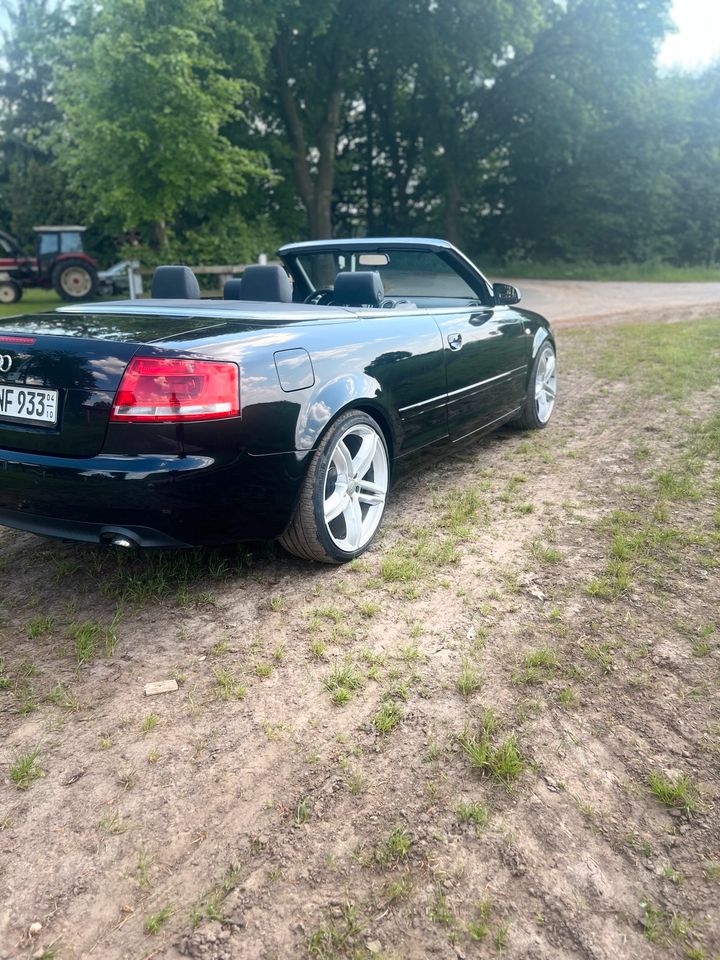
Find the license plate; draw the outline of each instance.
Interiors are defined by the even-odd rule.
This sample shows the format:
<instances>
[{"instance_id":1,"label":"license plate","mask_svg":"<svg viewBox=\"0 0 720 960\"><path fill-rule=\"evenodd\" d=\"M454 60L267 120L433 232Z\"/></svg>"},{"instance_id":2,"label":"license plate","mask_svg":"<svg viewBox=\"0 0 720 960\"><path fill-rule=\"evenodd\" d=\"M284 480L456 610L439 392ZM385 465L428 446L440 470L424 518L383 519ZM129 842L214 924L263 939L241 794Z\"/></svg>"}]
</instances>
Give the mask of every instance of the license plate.
<instances>
[{"instance_id":1,"label":"license plate","mask_svg":"<svg viewBox=\"0 0 720 960\"><path fill-rule=\"evenodd\" d=\"M32 388L21 386L0 384L0 420L40 425L53 426L57 423L58 391Z\"/></svg>"}]
</instances>

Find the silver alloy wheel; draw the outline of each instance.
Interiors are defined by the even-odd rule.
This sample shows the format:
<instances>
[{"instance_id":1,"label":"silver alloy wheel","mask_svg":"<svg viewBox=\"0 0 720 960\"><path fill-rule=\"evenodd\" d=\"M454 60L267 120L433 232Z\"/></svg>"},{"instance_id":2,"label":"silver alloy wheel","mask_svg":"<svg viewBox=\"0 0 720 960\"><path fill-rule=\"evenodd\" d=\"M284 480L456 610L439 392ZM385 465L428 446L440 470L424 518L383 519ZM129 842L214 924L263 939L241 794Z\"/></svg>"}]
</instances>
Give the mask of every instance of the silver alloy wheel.
<instances>
[{"instance_id":1,"label":"silver alloy wheel","mask_svg":"<svg viewBox=\"0 0 720 960\"><path fill-rule=\"evenodd\" d=\"M92 289L92 278L89 272L83 268L75 267L70 267L61 273L60 283L64 291L69 295L75 297L82 297L87 295Z\"/></svg>"},{"instance_id":2,"label":"silver alloy wheel","mask_svg":"<svg viewBox=\"0 0 720 960\"><path fill-rule=\"evenodd\" d=\"M354 552L364 547L373 536L382 518L389 480L388 458L385 447L376 430L366 424L356 424L348 429L337 442L330 456L324 480L323 510L326 529L334 544L343 551Z\"/></svg>"},{"instance_id":3,"label":"silver alloy wheel","mask_svg":"<svg viewBox=\"0 0 720 960\"><path fill-rule=\"evenodd\" d=\"M535 386L535 403L538 420L544 424L548 421L552 413L555 403L557 388L557 376L555 352L550 344L546 343L541 349L536 371Z\"/></svg>"}]
</instances>

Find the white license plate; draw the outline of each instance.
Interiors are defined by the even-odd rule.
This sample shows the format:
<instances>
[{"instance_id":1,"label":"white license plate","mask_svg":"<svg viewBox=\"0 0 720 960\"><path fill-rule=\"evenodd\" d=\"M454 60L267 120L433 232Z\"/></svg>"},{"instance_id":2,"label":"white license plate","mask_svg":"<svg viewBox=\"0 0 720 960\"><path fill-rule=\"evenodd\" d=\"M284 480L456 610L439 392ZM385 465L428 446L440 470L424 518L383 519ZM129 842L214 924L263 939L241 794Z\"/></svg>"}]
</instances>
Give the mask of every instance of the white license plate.
<instances>
[{"instance_id":1,"label":"white license plate","mask_svg":"<svg viewBox=\"0 0 720 960\"><path fill-rule=\"evenodd\" d=\"M58 391L32 388L21 386L0 384L0 421L8 421L53 426L57 423Z\"/></svg>"}]
</instances>

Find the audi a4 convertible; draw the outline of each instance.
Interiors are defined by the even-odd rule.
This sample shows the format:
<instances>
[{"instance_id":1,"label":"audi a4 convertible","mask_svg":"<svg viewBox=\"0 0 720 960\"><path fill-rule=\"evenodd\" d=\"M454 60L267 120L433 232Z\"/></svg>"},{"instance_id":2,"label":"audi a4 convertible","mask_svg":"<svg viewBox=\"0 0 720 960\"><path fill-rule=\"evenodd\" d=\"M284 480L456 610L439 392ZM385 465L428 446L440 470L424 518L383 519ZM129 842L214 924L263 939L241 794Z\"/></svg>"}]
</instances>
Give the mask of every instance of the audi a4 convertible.
<instances>
[{"instance_id":1,"label":"audi a4 convertible","mask_svg":"<svg viewBox=\"0 0 720 960\"><path fill-rule=\"evenodd\" d=\"M185 266L158 267L149 300L67 305L50 314L16 317L0 322L0 525L67 540L131 547L184 547L273 538L298 557L331 563L346 562L366 550L381 523L392 478L415 452L440 444L456 444L512 421L525 429L544 429L554 409L557 384L555 341L547 319L518 307L519 292L509 284L493 284L458 250L443 240L386 238L289 244L278 250L279 264L247 267L241 279L226 282L222 299L202 299L195 275Z\"/></svg>"}]
</instances>

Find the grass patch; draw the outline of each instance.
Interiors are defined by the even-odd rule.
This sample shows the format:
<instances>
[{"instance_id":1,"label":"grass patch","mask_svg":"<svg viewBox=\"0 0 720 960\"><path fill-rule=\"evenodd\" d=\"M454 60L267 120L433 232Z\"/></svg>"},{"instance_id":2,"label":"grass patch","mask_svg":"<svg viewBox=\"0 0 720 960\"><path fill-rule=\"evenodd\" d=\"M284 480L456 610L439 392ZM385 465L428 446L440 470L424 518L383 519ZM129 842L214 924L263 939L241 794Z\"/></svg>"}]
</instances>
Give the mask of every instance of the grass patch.
<instances>
[{"instance_id":1,"label":"grass patch","mask_svg":"<svg viewBox=\"0 0 720 960\"><path fill-rule=\"evenodd\" d=\"M35 748L34 750L26 754L19 756L10 767L10 778L17 788L21 790L27 790L33 782L44 776L44 771L37 761L39 754L39 748Z\"/></svg>"},{"instance_id":2,"label":"grass patch","mask_svg":"<svg viewBox=\"0 0 720 960\"><path fill-rule=\"evenodd\" d=\"M463 658L461 665L461 670L458 678L457 685L458 692L464 697L469 697L481 687L481 680L479 672L471 663L467 658Z\"/></svg>"},{"instance_id":3,"label":"grass patch","mask_svg":"<svg viewBox=\"0 0 720 960\"><path fill-rule=\"evenodd\" d=\"M458 822L462 824L471 824L475 827L476 833L480 833L488 826L490 819L490 811L488 807L475 801L462 801L455 807L455 812Z\"/></svg>"},{"instance_id":4,"label":"grass patch","mask_svg":"<svg viewBox=\"0 0 720 960\"><path fill-rule=\"evenodd\" d=\"M413 844L413 838L405 828L395 827L383 841L376 846L374 853L374 860L382 866L387 867L406 861L408 857Z\"/></svg>"},{"instance_id":5,"label":"grass patch","mask_svg":"<svg viewBox=\"0 0 720 960\"><path fill-rule=\"evenodd\" d=\"M145 932L150 935L156 935L175 912L174 908L172 904L168 904L159 911L146 918L144 926Z\"/></svg>"},{"instance_id":6,"label":"grass patch","mask_svg":"<svg viewBox=\"0 0 720 960\"><path fill-rule=\"evenodd\" d=\"M402 714L400 709L396 703L392 701L386 701L381 706L374 716L372 722L378 732L385 735L391 732L400 722L402 718Z\"/></svg>"},{"instance_id":7,"label":"grass patch","mask_svg":"<svg viewBox=\"0 0 720 960\"><path fill-rule=\"evenodd\" d=\"M324 681L324 686L330 693L332 701L338 705L343 705L351 699L353 693L363 687L363 678L355 666L351 664L340 665L336 664Z\"/></svg>"},{"instance_id":8,"label":"grass patch","mask_svg":"<svg viewBox=\"0 0 720 960\"><path fill-rule=\"evenodd\" d=\"M581 369L588 369L603 380L628 384L633 393L646 397L661 396L665 399L681 400L698 390L707 390L715 384L720 363L720 325L713 319L682 323L605 327L601 330L568 331L564 336L566 353L570 366Z\"/></svg>"},{"instance_id":9,"label":"grass patch","mask_svg":"<svg viewBox=\"0 0 720 960\"><path fill-rule=\"evenodd\" d=\"M362 929L358 921L354 905L349 901L345 901L341 909L341 922L330 921L324 924L311 934L307 941L307 949L309 956L318 960L332 960L337 957L346 956L361 956L354 951L356 941Z\"/></svg>"},{"instance_id":10,"label":"grass patch","mask_svg":"<svg viewBox=\"0 0 720 960\"><path fill-rule=\"evenodd\" d=\"M50 311L63 305L63 301L55 292L38 289L29 289L23 291L22 299L18 302L10 304L0 304L0 319L4 319L18 315L38 313Z\"/></svg>"},{"instance_id":11,"label":"grass patch","mask_svg":"<svg viewBox=\"0 0 720 960\"><path fill-rule=\"evenodd\" d=\"M599 263L589 260L566 261L560 260L512 260L485 268L486 275L494 277L510 277L518 279L532 279L583 280L617 282L633 281L640 282L720 282L720 268L700 265L688 266L677 266L658 260L635 262L625 262L617 264Z\"/></svg>"},{"instance_id":12,"label":"grass patch","mask_svg":"<svg viewBox=\"0 0 720 960\"><path fill-rule=\"evenodd\" d=\"M559 668L560 664L556 653L548 648L539 648L528 652L524 655L522 668L512 676L513 682L517 684L541 684L551 679Z\"/></svg>"},{"instance_id":13,"label":"grass patch","mask_svg":"<svg viewBox=\"0 0 720 960\"><path fill-rule=\"evenodd\" d=\"M242 683L237 680L231 672L225 669L214 669L214 675L217 683L216 696L220 699L227 701L244 699L246 695L246 688Z\"/></svg>"},{"instance_id":14,"label":"grass patch","mask_svg":"<svg viewBox=\"0 0 720 960\"><path fill-rule=\"evenodd\" d=\"M497 725L493 712L486 710L478 732L473 732L467 726L459 738L460 745L474 768L508 786L519 777L524 768L524 762L518 746L516 734L512 734L495 746L492 741Z\"/></svg>"},{"instance_id":15,"label":"grass patch","mask_svg":"<svg viewBox=\"0 0 720 960\"><path fill-rule=\"evenodd\" d=\"M101 646L107 656L112 654L117 644L117 637L115 633L116 617L108 628L98 621L75 622L68 627L67 636L72 643L77 666L80 667L89 663L93 660Z\"/></svg>"},{"instance_id":16,"label":"grass patch","mask_svg":"<svg viewBox=\"0 0 720 960\"><path fill-rule=\"evenodd\" d=\"M203 919L223 923L225 919L223 904L225 900L237 885L241 873L239 865L232 863L220 881L211 887L191 910L191 919L193 927L199 926Z\"/></svg>"},{"instance_id":17,"label":"grass patch","mask_svg":"<svg viewBox=\"0 0 720 960\"><path fill-rule=\"evenodd\" d=\"M681 775L674 779L662 773L654 772L648 776L648 785L651 792L660 802L669 807L681 810L686 813L693 812L699 809L700 794L698 788L693 779L686 775Z\"/></svg>"}]
</instances>

